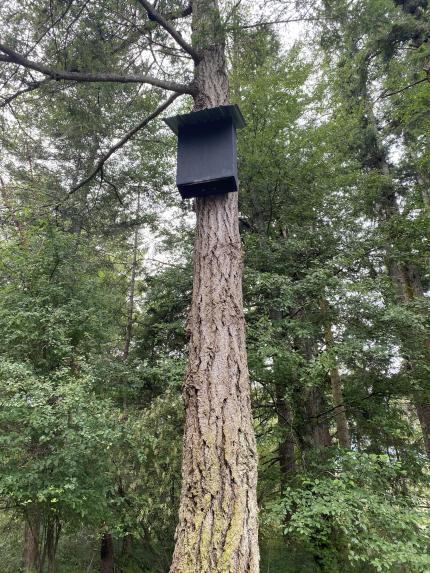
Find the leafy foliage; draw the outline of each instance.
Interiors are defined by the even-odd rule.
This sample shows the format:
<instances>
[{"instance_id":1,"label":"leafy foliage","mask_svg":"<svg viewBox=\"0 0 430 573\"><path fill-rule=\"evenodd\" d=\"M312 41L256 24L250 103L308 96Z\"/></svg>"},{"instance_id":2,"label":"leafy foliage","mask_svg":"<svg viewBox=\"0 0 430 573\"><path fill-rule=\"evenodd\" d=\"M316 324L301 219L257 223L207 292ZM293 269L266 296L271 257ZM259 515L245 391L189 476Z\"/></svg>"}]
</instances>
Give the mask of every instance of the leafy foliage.
<instances>
[{"instance_id":1,"label":"leafy foliage","mask_svg":"<svg viewBox=\"0 0 430 573\"><path fill-rule=\"evenodd\" d=\"M429 6L426 0L294 2L295 17L310 20L299 41L287 48L281 26L256 23L251 3L223 3L223 21L229 55L231 96L246 117L247 129L238 132L240 224L244 255L244 301L252 395L259 452L259 489L262 571L285 573L424 573L430 570L429 473L425 436L430 423L429 224L430 163ZM67 192L90 172L98 158L163 100L161 88L111 82L67 83L49 81L36 90L31 89L2 107L0 202L0 549L4 573L20 571L29 523L38 535L39 571L46 571L50 530L57 528L56 566L59 572L99 571L100 538L111 534L116 565L123 572L165 573L169 570L179 501L183 414L181 391L187 352L187 316L192 290L193 207L180 201L172 182L176 139L155 121L111 157L96 178L71 195ZM56 68L90 72L160 73L166 80L191 78L189 62L159 26L130 2L36 2L17 2L0 5L2 41L16 49L34 49L33 56ZM6 99L15 87L33 87L23 75L0 62ZM265 2L261 21L284 20L291 2ZM181 14L187 3L162 1L156 5L186 34ZM350 446L341 445L339 419L346 424ZM190 109L185 101L177 109Z\"/></svg>"}]
</instances>

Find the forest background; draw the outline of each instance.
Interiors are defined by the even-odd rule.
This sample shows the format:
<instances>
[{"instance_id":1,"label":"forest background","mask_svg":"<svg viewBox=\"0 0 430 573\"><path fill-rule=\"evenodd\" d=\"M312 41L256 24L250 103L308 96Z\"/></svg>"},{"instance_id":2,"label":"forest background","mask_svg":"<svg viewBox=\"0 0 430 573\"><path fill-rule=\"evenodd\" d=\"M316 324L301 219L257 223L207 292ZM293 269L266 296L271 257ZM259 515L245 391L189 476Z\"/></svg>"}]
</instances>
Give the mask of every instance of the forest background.
<instances>
[{"instance_id":1,"label":"forest background","mask_svg":"<svg viewBox=\"0 0 430 573\"><path fill-rule=\"evenodd\" d=\"M260 3L221 2L220 11L226 39L231 101L240 105L248 127L238 133L240 230L244 253L244 299L253 414L258 447L261 571L274 573L317 572L430 572L429 466L430 446L430 83L430 10L427 0L271 1ZM138 81L123 83L62 79L21 64L11 54L24 54L28 60L48 62L52 69L94 73L116 70L155 72L167 82L191 78L190 60L138 3L127 0L16 0L0 4L0 78L1 84L0 169L0 572L169 572L180 494L184 411L181 398L187 351L187 313L192 298L194 214L192 201L182 201L174 185L176 139L159 118L133 129L166 100L160 86ZM160 0L155 7L181 26L191 12L187 3ZM192 110L187 96L173 99L164 116Z\"/></svg>"}]
</instances>

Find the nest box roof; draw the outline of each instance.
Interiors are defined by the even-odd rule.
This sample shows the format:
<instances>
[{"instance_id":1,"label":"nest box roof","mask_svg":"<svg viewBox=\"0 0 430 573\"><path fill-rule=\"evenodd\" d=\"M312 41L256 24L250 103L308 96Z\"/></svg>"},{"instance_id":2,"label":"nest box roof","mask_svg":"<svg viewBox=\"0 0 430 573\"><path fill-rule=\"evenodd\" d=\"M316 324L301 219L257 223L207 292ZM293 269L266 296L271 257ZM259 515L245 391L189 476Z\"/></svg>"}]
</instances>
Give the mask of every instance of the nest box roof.
<instances>
[{"instance_id":1,"label":"nest box roof","mask_svg":"<svg viewBox=\"0 0 430 573\"><path fill-rule=\"evenodd\" d=\"M209 124L231 118L236 129L244 128L246 124L238 105L234 104L235 105L226 105L202 110L186 114L178 115L163 119L168 126L169 126L177 136L179 128L185 126L191 126Z\"/></svg>"}]
</instances>

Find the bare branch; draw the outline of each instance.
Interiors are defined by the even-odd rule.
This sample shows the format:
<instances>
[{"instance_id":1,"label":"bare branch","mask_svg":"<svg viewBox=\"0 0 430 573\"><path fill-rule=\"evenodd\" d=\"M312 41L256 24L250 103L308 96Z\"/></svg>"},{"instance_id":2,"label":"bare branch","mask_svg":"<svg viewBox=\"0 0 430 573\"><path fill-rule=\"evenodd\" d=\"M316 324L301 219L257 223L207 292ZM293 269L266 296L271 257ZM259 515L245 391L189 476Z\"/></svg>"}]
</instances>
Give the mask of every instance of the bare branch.
<instances>
[{"instance_id":1,"label":"bare branch","mask_svg":"<svg viewBox=\"0 0 430 573\"><path fill-rule=\"evenodd\" d=\"M69 191L69 195L74 193L92 180L98 173L102 171L104 165L109 158L117 151L121 148L139 131L146 126L172 104L181 94L176 93L173 94L162 104L158 108L125 134L120 140L120 141L110 148L99 160L89 175Z\"/></svg>"},{"instance_id":2,"label":"bare branch","mask_svg":"<svg viewBox=\"0 0 430 573\"><path fill-rule=\"evenodd\" d=\"M10 96L3 98L3 102L0 105L0 109L4 107L20 96L26 93L37 90L40 86L52 81L52 78L47 78L40 81L35 82L31 82L27 87L16 92Z\"/></svg>"},{"instance_id":3,"label":"bare branch","mask_svg":"<svg viewBox=\"0 0 430 573\"><path fill-rule=\"evenodd\" d=\"M398 90L388 93L384 93L384 92L376 99L383 99L403 92L411 88L424 82L429 81L429 77L428 79L427 77L412 83Z\"/></svg>"},{"instance_id":4,"label":"bare branch","mask_svg":"<svg viewBox=\"0 0 430 573\"><path fill-rule=\"evenodd\" d=\"M162 26L175 40L193 59L196 63L200 60L200 56L192 46L185 41L180 33L172 26L170 22L161 15L154 7L151 3L146 0L138 0L138 1L148 13L148 17Z\"/></svg>"},{"instance_id":5,"label":"bare branch","mask_svg":"<svg viewBox=\"0 0 430 573\"><path fill-rule=\"evenodd\" d=\"M194 89L192 85L186 85L160 79L144 75L122 75L114 73L93 73L51 69L43 64L35 62L7 47L0 43L0 49L6 56L0 56L0 62L5 62L18 65L41 73L56 81L65 80L79 82L92 82L135 83L144 83L148 84L181 94L194 94Z\"/></svg>"},{"instance_id":6,"label":"bare branch","mask_svg":"<svg viewBox=\"0 0 430 573\"><path fill-rule=\"evenodd\" d=\"M248 29L271 25L278 25L291 23L304 22L311 22L318 21L322 19L332 19L326 17L322 18L321 16L317 18L295 18L279 20L269 21L265 21L257 22L252 24L242 25L237 26L238 28L243 29Z\"/></svg>"}]
</instances>

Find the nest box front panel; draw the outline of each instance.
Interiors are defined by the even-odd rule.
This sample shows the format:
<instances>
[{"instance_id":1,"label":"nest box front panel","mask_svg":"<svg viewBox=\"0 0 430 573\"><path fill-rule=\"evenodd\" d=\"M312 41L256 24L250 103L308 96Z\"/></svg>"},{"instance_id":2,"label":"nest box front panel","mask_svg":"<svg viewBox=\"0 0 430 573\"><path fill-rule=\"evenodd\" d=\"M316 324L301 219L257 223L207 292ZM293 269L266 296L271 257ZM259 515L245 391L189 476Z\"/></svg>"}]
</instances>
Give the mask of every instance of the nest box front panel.
<instances>
[{"instance_id":1,"label":"nest box front panel","mask_svg":"<svg viewBox=\"0 0 430 573\"><path fill-rule=\"evenodd\" d=\"M178 134L177 186L183 198L203 196L238 191L237 170L236 131L231 119L203 124L179 126Z\"/></svg>"}]
</instances>

